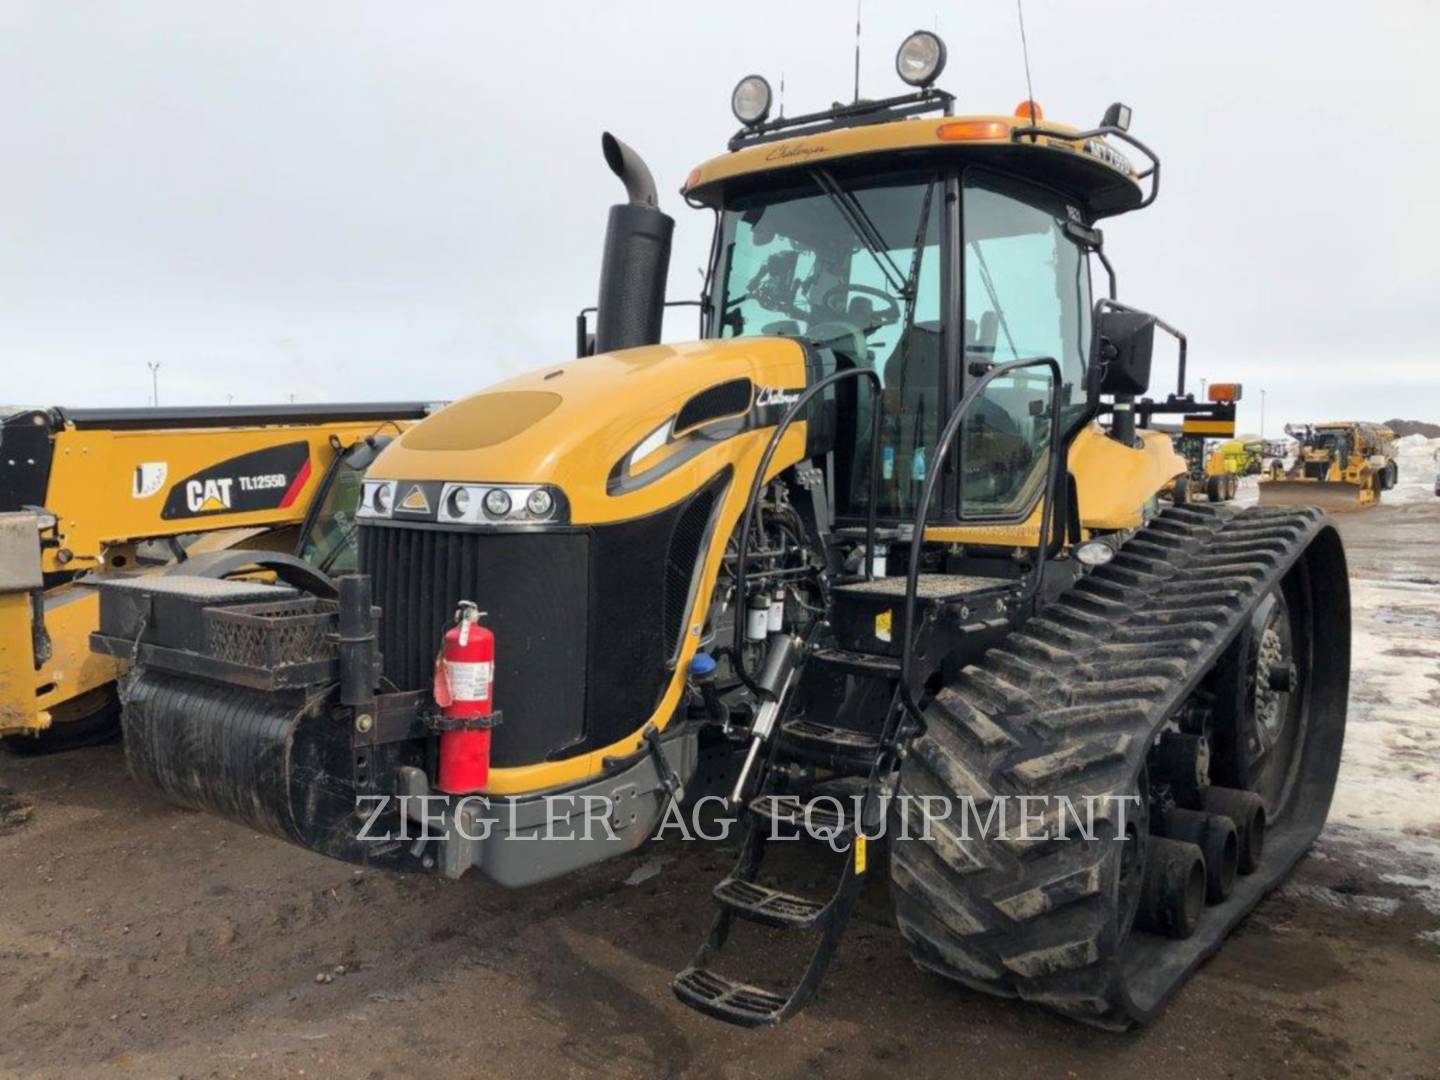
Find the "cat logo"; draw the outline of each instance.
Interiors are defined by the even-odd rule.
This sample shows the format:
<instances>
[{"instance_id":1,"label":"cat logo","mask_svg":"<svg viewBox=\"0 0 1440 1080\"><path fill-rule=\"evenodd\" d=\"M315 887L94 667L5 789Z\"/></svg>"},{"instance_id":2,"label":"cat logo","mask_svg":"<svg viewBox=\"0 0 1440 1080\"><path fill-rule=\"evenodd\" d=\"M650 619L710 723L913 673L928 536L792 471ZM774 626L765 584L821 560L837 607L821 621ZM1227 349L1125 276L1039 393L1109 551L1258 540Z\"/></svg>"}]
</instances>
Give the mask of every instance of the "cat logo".
<instances>
[{"instance_id":1,"label":"cat logo","mask_svg":"<svg viewBox=\"0 0 1440 1080\"><path fill-rule=\"evenodd\" d=\"M399 510L411 512L430 513L430 506L422 486L414 485L398 505Z\"/></svg>"},{"instance_id":2,"label":"cat logo","mask_svg":"<svg viewBox=\"0 0 1440 1080\"><path fill-rule=\"evenodd\" d=\"M230 477L216 479L194 479L187 482L185 489L186 505L193 514L231 509L231 490L233 481Z\"/></svg>"}]
</instances>

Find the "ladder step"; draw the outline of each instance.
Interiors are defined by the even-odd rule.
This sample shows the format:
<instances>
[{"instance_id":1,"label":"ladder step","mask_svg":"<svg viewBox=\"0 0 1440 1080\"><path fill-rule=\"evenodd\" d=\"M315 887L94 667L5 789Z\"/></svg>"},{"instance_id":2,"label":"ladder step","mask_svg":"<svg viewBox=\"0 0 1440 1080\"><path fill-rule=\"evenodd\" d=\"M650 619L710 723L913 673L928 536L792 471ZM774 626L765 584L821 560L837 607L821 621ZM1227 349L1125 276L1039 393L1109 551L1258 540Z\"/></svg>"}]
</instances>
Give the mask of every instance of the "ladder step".
<instances>
[{"instance_id":1,"label":"ladder step","mask_svg":"<svg viewBox=\"0 0 1440 1080\"><path fill-rule=\"evenodd\" d=\"M783 722L781 726L781 748L787 755L838 771L857 771L868 773L880 748L879 739L876 735L796 717Z\"/></svg>"},{"instance_id":2,"label":"ladder step","mask_svg":"<svg viewBox=\"0 0 1440 1080\"><path fill-rule=\"evenodd\" d=\"M726 877L711 892L718 903L750 921L783 929L811 930L820 922L829 905L733 877Z\"/></svg>"},{"instance_id":3,"label":"ladder step","mask_svg":"<svg viewBox=\"0 0 1440 1080\"><path fill-rule=\"evenodd\" d=\"M901 666L900 659L881 655L831 648L819 648L811 654L810 660L831 666L845 673L865 677L885 679L898 679Z\"/></svg>"},{"instance_id":4,"label":"ladder step","mask_svg":"<svg viewBox=\"0 0 1440 1080\"><path fill-rule=\"evenodd\" d=\"M672 989L679 1000L703 1014L744 1027L774 1026L784 1019L788 1000L775 993L734 981L703 968L688 967L672 981Z\"/></svg>"}]
</instances>

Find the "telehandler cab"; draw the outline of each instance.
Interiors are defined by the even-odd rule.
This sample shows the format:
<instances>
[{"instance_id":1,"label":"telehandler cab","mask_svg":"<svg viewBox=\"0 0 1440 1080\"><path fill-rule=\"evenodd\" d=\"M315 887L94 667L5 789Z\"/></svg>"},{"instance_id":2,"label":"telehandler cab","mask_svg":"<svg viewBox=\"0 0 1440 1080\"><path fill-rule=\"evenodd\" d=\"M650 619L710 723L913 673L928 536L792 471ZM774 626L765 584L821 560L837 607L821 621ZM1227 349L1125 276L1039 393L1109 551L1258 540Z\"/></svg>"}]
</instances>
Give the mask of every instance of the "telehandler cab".
<instances>
[{"instance_id":1,"label":"telehandler cab","mask_svg":"<svg viewBox=\"0 0 1440 1080\"><path fill-rule=\"evenodd\" d=\"M747 827L736 866L713 890L717 921L673 991L696 1010L747 1027L780 1023L812 999L866 879L889 874L899 928L919 965L986 992L1027 998L1099 1026L1143 1022L1309 847L1325 819L1338 765L1348 682L1348 592L1340 537L1316 510L1161 505L1158 494L1187 468L1166 434L1137 426L1137 416L1206 412L1185 389L1183 341L1176 393L1147 400L1156 318L1119 302L1097 221L1153 202L1161 163L1129 130L1130 109L1116 104L1088 131L1052 123L1028 100L1014 115L953 116L953 97L935 87L944 46L924 30L903 44L896 65L912 92L774 120L764 79L743 79L732 100L742 130L683 184L684 201L715 216L699 341L659 344L671 230L646 167L608 134L604 154L630 194L609 216L593 339L582 323L579 352L452 404L396 439L365 474L358 574L339 578L339 614L317 613L292 591L220 595L209 582L107 587L97 649L134 659L122 721L133 772L184 804L227 815L333 857L398 870L479 873L506 886L541 881L642 845L674 802L693 801L714 774ZM772 877L772 824L797 816L824 825L843 850L829 895L802 895ZM813 943L796 978L719 971L737 919ZM1050 828L970 829L971 817L1022 795ZM557 835L557 802L585 820L600 803L608 830ZM1089 835L1053 828L1068 800L1094 808ZM936 810L922 827L895 827L906 798ZM1091 296L1096 263L1108 295Z\"/></svg>"}]
</instances>

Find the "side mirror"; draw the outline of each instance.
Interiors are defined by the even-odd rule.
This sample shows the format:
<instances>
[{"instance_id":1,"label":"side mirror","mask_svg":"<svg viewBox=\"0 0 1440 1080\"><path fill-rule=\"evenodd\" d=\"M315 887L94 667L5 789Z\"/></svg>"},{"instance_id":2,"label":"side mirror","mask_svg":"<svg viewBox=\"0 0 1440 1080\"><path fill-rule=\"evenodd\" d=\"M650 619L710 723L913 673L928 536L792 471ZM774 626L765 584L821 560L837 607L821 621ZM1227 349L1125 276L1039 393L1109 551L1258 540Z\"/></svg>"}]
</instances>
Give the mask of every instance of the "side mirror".
<instances>
[{"instance_id":1,"label":"side mirror","mask_svg":"<svg viewBox=\"0 0 1440 1080\"><path fill-rule=\"evenodd\" d=\"M1095 392L1102 395L1135 396L1144 394L1149 389L1156 321L1153 315L1126 310L1107 309L1100 313L1094 328L1094 342L1091 369Z\"/></svg>"}]
</instances>

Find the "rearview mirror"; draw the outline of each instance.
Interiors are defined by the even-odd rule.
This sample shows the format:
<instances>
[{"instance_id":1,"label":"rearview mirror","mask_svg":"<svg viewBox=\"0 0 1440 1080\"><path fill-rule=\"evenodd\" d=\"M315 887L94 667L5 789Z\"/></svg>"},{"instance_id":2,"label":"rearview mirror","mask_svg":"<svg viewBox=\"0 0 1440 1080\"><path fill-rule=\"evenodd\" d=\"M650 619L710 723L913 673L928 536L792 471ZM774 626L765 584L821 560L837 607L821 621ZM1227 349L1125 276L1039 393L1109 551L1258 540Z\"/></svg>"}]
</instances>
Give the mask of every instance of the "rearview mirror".
<instances>
[{"instance_id":1,"label":"rearview mirror","mask_svg":"<svg viewBox=\"0 0 1440 1080\"><path fill-rule=\"evenodd\" d=\"M1127 310L1107 309L1100 313L1095 324L1092 375L1097 381L1097 393L1102 395L1135 396L1144 394L1149 388L1156 318L1146 313Z\"/></svg>"}]
</instances>

